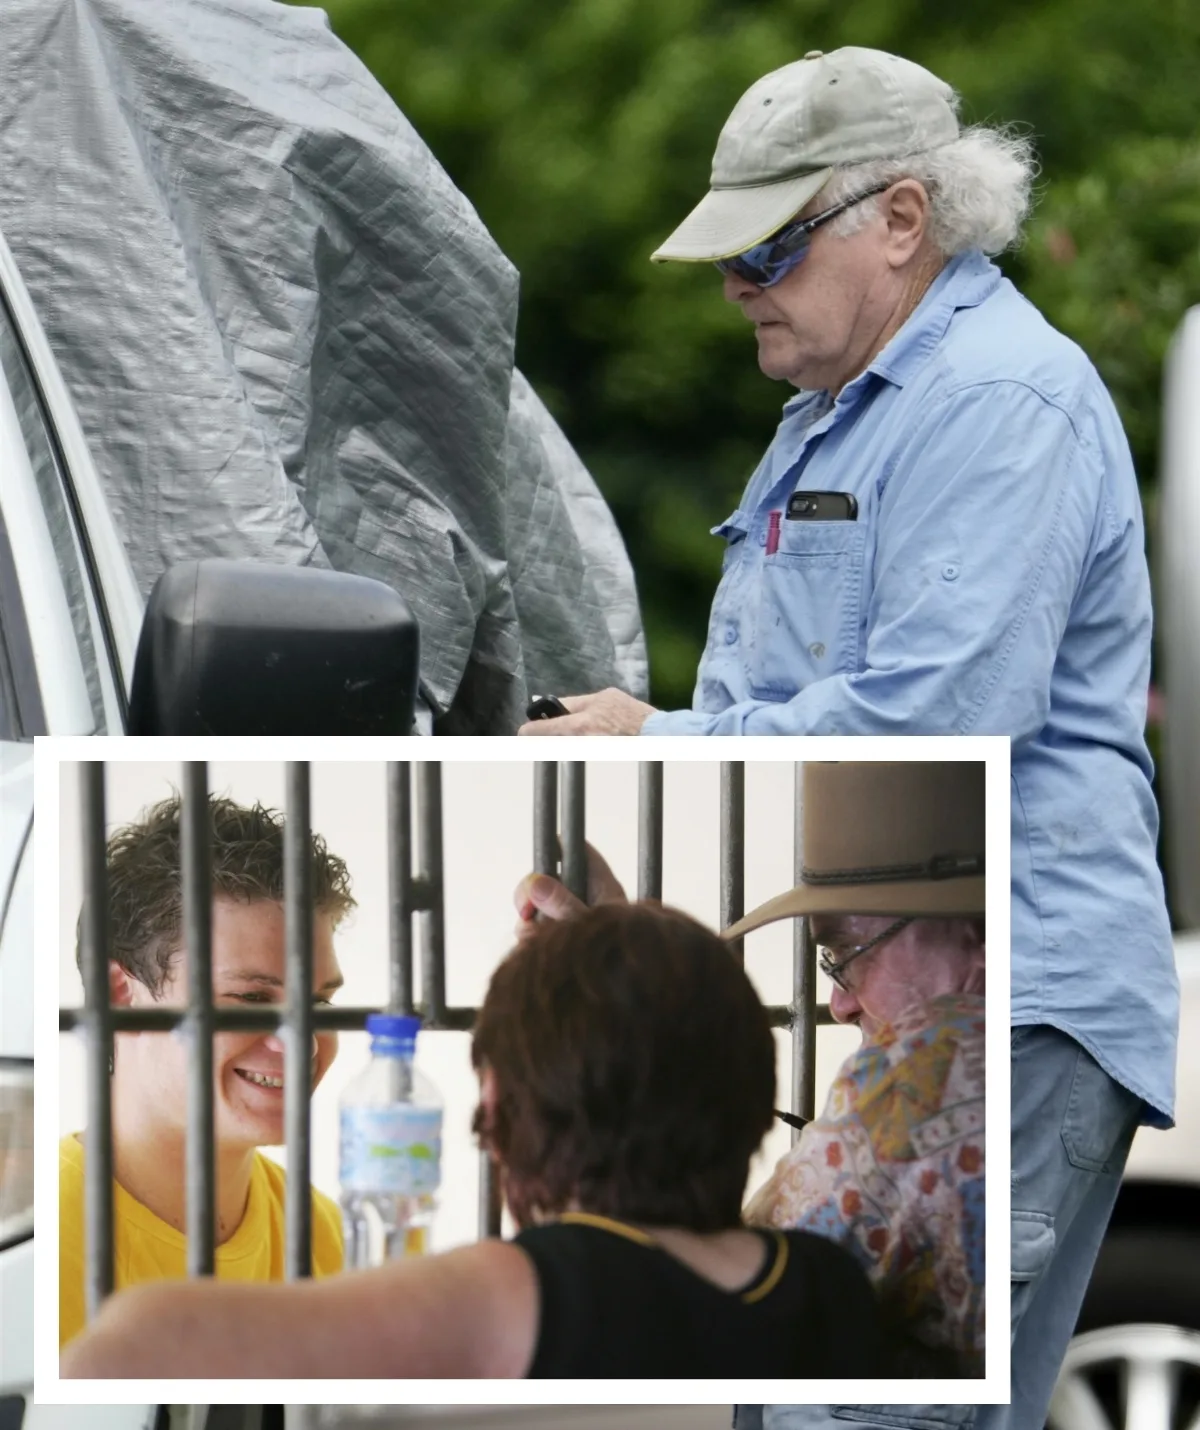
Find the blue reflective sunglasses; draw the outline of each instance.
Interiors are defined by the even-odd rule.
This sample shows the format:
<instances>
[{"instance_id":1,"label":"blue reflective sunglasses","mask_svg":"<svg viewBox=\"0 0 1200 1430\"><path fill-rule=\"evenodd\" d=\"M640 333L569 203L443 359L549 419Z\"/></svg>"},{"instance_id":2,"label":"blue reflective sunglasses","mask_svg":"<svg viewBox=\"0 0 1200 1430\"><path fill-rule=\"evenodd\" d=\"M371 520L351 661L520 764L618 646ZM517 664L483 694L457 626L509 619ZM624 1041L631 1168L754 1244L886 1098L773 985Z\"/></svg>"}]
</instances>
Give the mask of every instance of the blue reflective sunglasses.
<instances>
[{"instance_id":1,"label":"blue reflective sunglasses","mask_svg":"<svg viewBox=\"0 0 1200 1430\"><path fill-rule=\"evenodd\" d=\"M762 242L733 257L717 261L715 265L723 275L731 273L759 287L769 287L778 282L803 261L809 249L812 232L848 209L869 198L885 191L890 185L884 184L840 203L807 219L789 224Z\"/></svg>"}]
</instances>

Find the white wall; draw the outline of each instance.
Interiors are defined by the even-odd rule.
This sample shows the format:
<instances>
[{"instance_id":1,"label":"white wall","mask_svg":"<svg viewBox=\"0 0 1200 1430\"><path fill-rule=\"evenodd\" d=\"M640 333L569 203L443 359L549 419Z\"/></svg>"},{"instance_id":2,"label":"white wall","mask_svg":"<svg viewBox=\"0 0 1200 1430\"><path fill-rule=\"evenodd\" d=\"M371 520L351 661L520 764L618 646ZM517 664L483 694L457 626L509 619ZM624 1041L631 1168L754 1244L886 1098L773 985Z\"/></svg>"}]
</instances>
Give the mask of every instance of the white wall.
<instances>
[{"instance_id":1,"label":"white wall","mask_svg":"<svg viewBox=\"0 0 1200 1430\"><path fill-rule=\"evenodd\" d=\"M449 762L443 763L446 915L446 992L450 1006L478 1006L493 968L511 945L515 917L511 892L532 863L532 764ZM387 994L385 778L382 764L316 762L312 774L312 825L349 865L359 907L337 934L337 949L346 983L336 1001L351 1005L383 1005ZM715 926L719 915L719 765L689 762L666 765L663 893L666 900ZM474 1239L477 1233L478 1160L469 1129L476 1093L465 1033L428 1033L421 1036L417 1058L446 1097L442 1202L433 1245L440 1249ZM791 886L793 764L764 762L747 766L746 908ZM591 762L588 767L587 833L631 891L636 888L637 764ZM67 1007L83 1002L74 959L74 930L80 899L78 766L63 764L60 800L60 1002ZM367 1059L366 1034L342 1034L340 1054L313 1098L313 1180L319 1188L337 1197L337 1095ZM106 771L109 828L129 821L182 782L178 763L112 762ZM785 1004L791 996L791 926L783 923L757 932L747 940L747 968L765 1001ZM284 804L283 766L230 761L209 765L209 788L246 803ZM82 1042L62 1036L60 1123L63 1133L82 1127L85 1107ZM829 1084L838 1063L858 1042L853 1029L822 1029L818 1038L818 1089ZM752 1189L789 1145L789 1131L779 1124L751 1170ZM778 1034L779 1106L787 1106L790 1073L789 1040Z\"/></svg>"}]
</instances>

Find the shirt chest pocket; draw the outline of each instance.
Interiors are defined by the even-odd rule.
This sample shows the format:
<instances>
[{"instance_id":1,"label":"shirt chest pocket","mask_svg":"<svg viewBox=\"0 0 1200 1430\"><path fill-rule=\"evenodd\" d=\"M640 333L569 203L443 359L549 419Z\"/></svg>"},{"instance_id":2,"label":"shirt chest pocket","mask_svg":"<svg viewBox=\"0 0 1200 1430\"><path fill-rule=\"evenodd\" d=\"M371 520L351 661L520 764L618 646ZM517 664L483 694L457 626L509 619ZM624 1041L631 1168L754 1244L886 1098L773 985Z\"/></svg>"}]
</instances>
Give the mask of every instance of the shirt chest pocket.
<instances>
[{"instance_id":1,"label":"shirt chest pocket","mask_svg":"<svg viewBox=\"0 0 1200 1430\"><path fill-rule=\"evenodd\" d=\"M861 628L867 524L855 521L785 521L781 523L778 546L772 554L762 552L759 565L751 674L753 694L760 699L788 699L817 679L861 669Z\"/></svg>"}]
</instances>

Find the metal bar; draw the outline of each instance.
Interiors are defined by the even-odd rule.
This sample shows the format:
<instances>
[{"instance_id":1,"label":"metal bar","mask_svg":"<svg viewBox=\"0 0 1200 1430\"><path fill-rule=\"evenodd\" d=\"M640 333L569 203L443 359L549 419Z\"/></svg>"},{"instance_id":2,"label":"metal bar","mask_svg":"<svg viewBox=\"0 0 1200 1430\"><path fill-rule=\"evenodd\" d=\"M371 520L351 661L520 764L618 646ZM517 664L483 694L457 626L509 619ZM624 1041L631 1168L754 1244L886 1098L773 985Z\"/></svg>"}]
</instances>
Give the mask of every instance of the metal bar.
<instances>
[{"instance_id":1,"label":"metal bar","mask_svg":"<svg viewBox=\"0 0 1200 1430\"><path fill-rule=\"evenodd\" d=\"M794 920L793 937L793 1018L791 1027L792 1041L792 1111L809 1120L815 1116L816 1052L816 959L809 921L807 917ZM803 764L798 762L794 768L794 882L800 884L804 866L804 839ZM799 1129L792 1129L793 1145L800 1135Z\"/></svg>"},{"instance_id":2,"label":"metal bar","mask_svg":"<svg viewBox=\"0 0 1200 1430\"><path fill-rule=\"evenodd\" d=\"M389 1011L410 1014L414 1011L412 917L414 909L412 866L412 827L411 766L405 762L390 762L387 768L388 871L389 905Z\"/></svg>"},{"instance_id":3,"label":"metal bar","mask_svg":"<svg viewBox=\"0 0 1200 1430\"><path fill-rule=\"evenodd\" d=\"M168 1032L187 1023L186 1012L161 1009L113 1010L112 1027L116 1032L139 1031ZM218 1008L213 1017L214 1030L218 1032L270 1031L284 1027L284 1013L266 1010ZM368 1016L383 1011L379 1007L344 1007L315 1010L312 1020L314 1029L325 1031L363 1031ZM447 1007L437 1022L423 1022L427 1031L470 1031L478 1014L478 1009L467 1007ZM61 1009L59 1015L60 1032L69 1032L87 1027L87 1011L76 1009ZM769 1005L767 1011L773 1026L792 1027L793 1003L784 1005ZM815 1022L818 1027L834 1023L827 1004L817 1004Z\"/></svg>"},{"instance_id":4,"label":"metal bar","mask_svg":"<svg viewBox=\"0 0 1200 1430\"><path fill-rule=\"evenodd\" d=\"M184 932L188 963L188 996L189 1070L186 1163L187 1193L187 1265L189 1277L213 1275L215 1264L215 1191L211 929L212 891L210 861L207 768L203 762L187 762L183 768L183 795L181 815L181 872Z\"/></svg>"},{"instance_id":5,"label":"metal bar","mask_svg":"<svg viewBox=\"0 0 1200 1430\"><path fill-rule=\"evenodd\" d=\"M723 930L741 918L744 912L745 810L745 772L743 763L722 762L720 781L720 925ZM730 941L729 947L740 963L744 960L743 939Z\"/></svg>"},{"instance_id":6,"label":"metal bar","mask_svg":"<svg viewBox=\"0 0 1200 1430\"><path fill-rule=\"evenodd\" d=\"M769 1005L767 1010L771 1026L792 1028L795 1021L793 1004L783 1005ZM828 1004L817 1004L814 1010L813 1027L834 1026L836 1021L831 1014ZM814 1099L810 1096L807 1103L797 1097L794 1110L811 1120L814 1108ZM802 1110L807 1105L807 1111Z\"/></svg>"},{"instance_id":7,"label":"metal bar","mask_svg":"<svg viewBox=\"0 0 1200 1430\"><path fill-rule=\"evenodd\" d=\"M585 838L586 814L586 765L579 761L563 762L561 767L562 789L561 795L562 881L566 888L578 898L587 902L587 858Z\"/></svg>"},{"instance_id":8,"label":"metal bar","mask_svg":"<svg viewBox=\"0 0 1200 1430\"><path fill-rule=\"evenodd\" d=\"M662 896L663 842L663 766L661 762L642 762L639 766L638 898L660 900Z\"/></svg>"},{"instance_id":9,"label":"metal bar","mask_svg":"<svg viewBox=\"0 0 1200 1430\"><path fill-rule=\"evenodd\" d=\"M481 1165L479 1189L479 1226L481 1238L498 1237L501 1231L502 1211L502 1200L500 1180L495 1165L486 1153L481 1153Z\"/></svg>"},{"instance_id":10,"label":"metal bar","mask_svg":"<svg viewBox=\"0 0 1200 1430\"><path fill-rule=\"evenodd\" d=\"M110 1070L113 1056L113 1029L108 1014L110 999L107 948L108 939L104 764L96 760L80 765L83 874L83 900L80 927L81 965L85 1002L79 1025L86 1030L87 1089L87 1125L85 1135L85 1218L86 1312L90 1320L113 1289L114 1192Z\"/></svg>"},{"instance_id":11,"label":"metal bar","mask_svg":"<svg viewBox=\"0 0 1200 1430\"><path fill-rule=\"evenodd\" d=\"M440 762L422 762L417 765L416 790L420 839L418 881L421 887L420 919L421 935L422 1013L426 1025L436 1026L445 1019L445 972L442 791Z\"/></svg>"},{"instance_id":12,"label":"metal bar","mask_svg":"<svg viewBox=\"0 0 1200 1430\"><path fill-rule=\"evenodd\" d=\"M559 872L558 805L558 766L553 762L537 762L534 767L533 802L533 872L557 876ZM487 1154L481 1152L478 1215L480 1237L499 1236L502 1213L502 1194L497 1170Z\"/></svg>"},{"instance_id":13,"label":"metal bar","mask_svg":"<svg viewBox=\"0 0 1200 1430\"><path fill-rule=\"evenodd\" d=\"M147 1031L168 1032L187 1024L189 1015L185 1010L146 1007L137 1009L113 1009L111 1026L115 1032ZM264 1006L257 1008L217 1008L211 1016L215 1032L238 1032L271 1031L283 1028L285 1024L284 1011ZM359 1031L364 1030L367 1016L383 1011L380 1007L345 1006L313 1010L312 1028L322 1031ZM434 1031L462 1031L471 1029L478 1010L470 1007L447 1007L437 1021L424 1020L424 1027ZM89 1019L85 1009L60 1009L59 1028L63 1033L85 1028Z\"/></svg>"},{"instance_id":14,"label":"metal bar","mask_svg":"<svg viewBox=\"0 0 1200 1430\"><path fill-rule=\"evenodd\" d=\"M535 872L557 876L559 868L557 789L558 766L552 762L539 762L534 768L534 846L533 863Z\"/></svg>"},{"instance_id":15,"label":"metal bar","mask_svg":"<svg viewBox=\"0 0 1200 1430\"><path fill-rule=\"evenodd\" d=\"M313 933L310 768L305 762L289 762L286 767L284 846L285 965L284 1082L285 1144L287 1152L285 1230L285 1278L290 1281L310 1277L312 1225L310 1106L314 1047L313 1011Z\"/></svg>"}]
</instances>

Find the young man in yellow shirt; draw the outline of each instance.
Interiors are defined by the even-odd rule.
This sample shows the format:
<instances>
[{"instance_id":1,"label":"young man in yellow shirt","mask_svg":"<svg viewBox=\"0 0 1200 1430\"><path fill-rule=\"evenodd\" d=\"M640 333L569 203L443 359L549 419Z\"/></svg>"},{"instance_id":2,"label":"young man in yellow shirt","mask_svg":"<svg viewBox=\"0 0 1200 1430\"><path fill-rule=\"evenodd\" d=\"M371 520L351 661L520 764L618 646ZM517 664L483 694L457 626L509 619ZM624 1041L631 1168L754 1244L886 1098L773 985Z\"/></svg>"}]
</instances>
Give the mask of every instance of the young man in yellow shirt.
<instances>
[{"instance_id":1,"label":"young man in yellow shirt","mask_svg":"<svg viewBox=\"0 0 1200 1430\"><path fill-rule=\"evenodd\" d=\"M183 1040L170 1034L133 1032L117 1035L112 1087L115 1199L114 1288L185 1276L187 1054ZM225 1033L214 1038L214 1110L217 1232L216 1277L236 1281L283 1280L285 1181L282 1169L256 1149L283 1142L283 1043L276 1033ZM218 1006L282 1001L285 957L282 816L259 805L249 809L215 796L209 800L213 896L212 923L213 993ZM110 992L113 1004L134 1007L186 1002L187 957L183 949L180 868L180 801L175 797L156 805L108 840ZM60 1142L60 1348L81 1331L85 1323L83 1179L85 1152L79 1133ZM313 835L314 996L321 1007L343 981L333 947L333 930L354 904L347 867ZM343 1268L340 1209L331 1199L313 1189L313 1275L325 1276ZM313 1039L312 1088L318 1084L337 1054L337 1034L321 1032Z\"/></svg>"}]
</instances>

